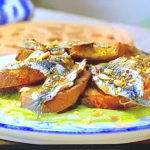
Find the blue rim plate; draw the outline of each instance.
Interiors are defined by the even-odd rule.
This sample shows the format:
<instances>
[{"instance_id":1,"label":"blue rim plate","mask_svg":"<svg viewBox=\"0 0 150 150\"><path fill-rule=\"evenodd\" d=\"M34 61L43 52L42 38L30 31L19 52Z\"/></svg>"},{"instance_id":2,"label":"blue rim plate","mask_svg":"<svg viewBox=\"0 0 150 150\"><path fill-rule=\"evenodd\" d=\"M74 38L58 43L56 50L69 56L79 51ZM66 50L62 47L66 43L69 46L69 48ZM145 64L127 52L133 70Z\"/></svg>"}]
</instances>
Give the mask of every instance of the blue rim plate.
<instances>
[{"instance_id":1,"label":"blue rim plate","mask_svg":"<svg viewBox=\"0 0 150 150\"><path fill-rule=\"evenodd\" d=\"M82 135L86 137L84 138L88 138L89 135L98 135L100 139L101 140L95 143L112 143L112 141L108 140L109 141L105 140L105 142L102 140L104 135L106 135L110 138L110 135L115 135L114 138L115 139L116 134L117 136L126 135L126 133L136 133L140 132L147 133L148 135L144 137L140 137L144 140L148 138L150 138L150 116L148 116L144 118L142 118L137 121L131 123L127 123L127 127L116 127L116 126L115 122L103 123L95 123L87 125L68 124L64 125L55 125L54 123L38 121L27 121L21 120L8 116L1 114L0 117L0 134L1 132L0 138L9 139L9 135L7 138L2 136L2 129L8 130L11 134L10 130L18 133L20 132L24 132L32 134L37 133L35 134L41 135L45 134L46 135L54 136L55 135L65 135L76 136L76 135L80 136ZM0 58L0 62L1 66L0 67L4 66L4 64L6 64L11 61L11 62L14 61L15 55L8 55L6 56L1 56ZM137 134L136 137L134 137L128 141L124 140L125 136L121 141L116 140L114 143L122 143L139 140L138 139L137 140ZM80 139L76 138L76 141L74 138L72 142L73 143L79 142L79 139L82 144L86 143L85 141ZM31 142L27 140L21 140L21 142L31 143L35 143L36 142ZM55 142L50 140L49 142L45 142L47 145L50 141L54 144L57 140L57 138L56 137ZM41 136L42 140L48 141L47 140L49 139L45 139L43 138L45 137ZM20 141L21 138L16 140L14 141ZM36 137L32 137L33 140ZM93 143L92 141L87 142L90 143L88 142ZM132 135L131 137L135 135L133 134ZM15 137L12 139L11 140L15 139ZM40 141L37 143L41 143ZM21 137L23 138L25 138L26 137Z\"/></svg>"},{"instance_id":2,"label":"blue rim plate","mask_svg":"<svg viewBox=\"0 0 150 150\"><path fill-rule=\"evenodd\" d=\"M111 122L107 123L95 123L87 125L80 125L74 124L76 125L71 124L61 125L56 125L53 123L48 122L32 121L25 121L12 118L7 118L3 116L1 116L0 121L0 127L9 129L25 131L33 132L48 133L67 134L99 134L101 133L106 134L111 133L130 132L134 131L150 129L150 116L143 118L135 122L131 123L127 123L128 127L116 127L115 123Z\"/></svg>"}]
</instances>

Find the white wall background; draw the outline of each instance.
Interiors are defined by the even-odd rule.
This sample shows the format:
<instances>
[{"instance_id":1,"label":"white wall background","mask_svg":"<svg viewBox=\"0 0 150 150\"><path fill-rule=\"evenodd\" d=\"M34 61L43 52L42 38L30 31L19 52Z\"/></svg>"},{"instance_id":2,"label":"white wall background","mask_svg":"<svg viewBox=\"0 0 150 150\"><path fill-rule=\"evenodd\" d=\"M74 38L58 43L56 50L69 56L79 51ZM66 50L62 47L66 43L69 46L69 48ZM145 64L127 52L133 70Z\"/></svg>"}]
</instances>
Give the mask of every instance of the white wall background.
<instances>
[{"instance_id":1,"label":"white wall background","mask_svg":"<svg viewBox=\"0 0 150 150\"><path fill-rule=\"evenodd\" d=\"M150 26L150 0L33 0L34 3L39 7L43 7L72 13L88 16L103 19L105 20L119 22L127 24L139 25L143 24L144 25Z\"/></svg>"}]
</instances>

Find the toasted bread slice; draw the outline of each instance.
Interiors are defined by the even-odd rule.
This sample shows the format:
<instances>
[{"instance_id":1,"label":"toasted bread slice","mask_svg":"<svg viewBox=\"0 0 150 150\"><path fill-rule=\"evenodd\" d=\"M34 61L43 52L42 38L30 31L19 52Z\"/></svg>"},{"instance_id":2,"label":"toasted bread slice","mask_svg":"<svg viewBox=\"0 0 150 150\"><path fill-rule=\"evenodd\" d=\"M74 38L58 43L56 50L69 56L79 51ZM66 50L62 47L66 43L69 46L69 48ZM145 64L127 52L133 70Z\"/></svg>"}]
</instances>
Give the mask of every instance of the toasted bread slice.
<instances>
[{"instance_id":1,"label":"toasted bread slice","mask_svg":"<svg viewBox=\"0 0 150 150\"><path fill-rule=\"evenodd\" d=\"M119 57L125 56L127 57L136 55L139 53L137 49L126 44L124 44L120 43L120 42L105 46L106 45L100 45L96 44L99 46L93 46L93 43L88 42L90 43L79 42L72 45L71 48L65 48L66 51L71 55L73 59L86 59L89 61L93 61L106 62L115 59ZM22 49L18 54L16 58L17 61L24 61L33 51L34 50L30 50Z\"/></svg>"},{"instance_id":2,"label":"toasted bread slice","mask_svg":"<svg viewBox=\"0 0 150 150\"><path fill-rule=\"evenodd\" d=\"M137 105L130 102L127 98L119 96L118 97L114 96L113 96L106 94L95 85L96 86L92 86L88 88L84 94L83 98L82 99L82 103L91 107L101 108L108 109L112 109L117 110L122 109L126 109L128 108L137 106ZM144 93L142 98L149 100L150 100L150 77L148 74L147 77L145 75L144 88Z\"/></svg>"},{"instance_id":3,"label":"toasted bread slice","mask_svg":"<svg viewBox=\"0 0 150 150\"><path fill-rule=\"evenodd\" d=\"M16 58L17 61L23 61L33 52L35 51L31 50L21 49L17 55Z\"/></svg>"},{"instance_id":4,"label":"toasted bread slice","mask_svg":"<svg viewBox=\"0 0 150 150\"><path fill-rule=\"evenodd\" d=\"M87 106L92 107L107 109L119 110L128 108L136 106L135 104L127 103L130 101L126 98L122 97L117 97L106 94L101 90L96 87L89 87L84 94L84 95L82 99L82 103Z\"/></svg>"},{"instance_id":5,"label":"toasted bread slice","mask_svg":"<svg viewBox=\"0 0 150 150\"><path fill-rule=\"evenodd\" d=\"M48 101L44 103L42 110L43 113L56 112L60 112L75 104L77 101L80 95L83 94L84 91L87 85L88 81L90 77L90 72L85 70L81 73L80 73L78 77L75 81L75 85L72 87L66 90L60 92L55 96L53 100ZM32 101L31 94L32 96L32 92L36 91L40 86L40 85L38 86L26 86L26 89L25 87L20 89L21 97L21 103L22 107Z\"/></svg>"},{"instance_id":6,"label":"toasted bread slice","mask_svg":"<svg viewBox=\"0 0 150 150\"><path fill-rule=\"evenodd\" d=\"M83 59L83 58L88 60L89 61L97 61L106 62L115 59L119 57L126 56L126 57L133 56L135 55L136 51L136 49L126 44L123 44L119 42L109 45L93 45L92 43L84 44L73 44L72 48L67 49L68 53L71 54L72 58L76 59Z\"/></svg>"},{"instance_id":7,"label":"toasted bread slice","mask_svg":"<svg viewBox=\"0 0 150 150\"><path fill-rule=\"evenodd\" d=\"M0 72L0 88L6 88L16 86L22 85L26 84L35 83L40 80L46 77L40 72L41 71L31 69L26 67L24 68L12 70L9 70L5 69L1 71Z\"/></svg>"}]
</instances>

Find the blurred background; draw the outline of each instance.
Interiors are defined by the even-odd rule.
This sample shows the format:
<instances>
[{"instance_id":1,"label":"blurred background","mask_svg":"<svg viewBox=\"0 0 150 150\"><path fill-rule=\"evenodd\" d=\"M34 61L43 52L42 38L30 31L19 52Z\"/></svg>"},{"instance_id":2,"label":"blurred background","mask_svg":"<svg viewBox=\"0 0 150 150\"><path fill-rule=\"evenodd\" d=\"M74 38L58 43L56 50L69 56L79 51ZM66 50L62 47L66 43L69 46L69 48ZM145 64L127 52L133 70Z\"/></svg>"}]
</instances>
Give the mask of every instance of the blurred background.
<instances>
[{"instance_id":1,"label":"blurred background","mask_svg":"<svg viewBox=\"0 0 150 150\"><path fill-rule=\"evenodd\" d=\"M126 24L143 27L150 28L150 0L0 0L0 24L4 24L9 23L26 20L28 20L34 17L38 20L42 19L45 20L49 18L51 19L53 14L51 14L52 12L46 15L42 16L42 12L39 11L38 15L38 17L36 12L37 8L42 8L42 11L45 10L51 10L64 12L78 15L83 16L90 17L98 19L109 22L113 22Z\"/></svg>"},{"instance_id":2,"label":"blurred background","mask_svg":"<svg viewBox=\"0 0 150 150\"><path fill-rule=\"evenodd\" d=\"M32 0L33 4L37 7L45 8L50 9L62 11L85 16L92 17L109 21L122 23L145 27L146 27L150 28L150 0Z\"/></svg>"}]
</instances>

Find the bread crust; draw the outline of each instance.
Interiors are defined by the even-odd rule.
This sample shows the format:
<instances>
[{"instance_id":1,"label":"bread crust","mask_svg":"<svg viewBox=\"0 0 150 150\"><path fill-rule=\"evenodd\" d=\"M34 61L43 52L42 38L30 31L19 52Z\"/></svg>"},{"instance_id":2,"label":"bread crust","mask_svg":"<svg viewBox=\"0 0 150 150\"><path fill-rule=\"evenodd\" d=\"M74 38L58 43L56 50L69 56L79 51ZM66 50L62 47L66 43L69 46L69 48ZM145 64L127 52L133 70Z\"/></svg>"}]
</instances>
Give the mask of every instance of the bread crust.
<instances>
[{"instance_id":1,"label":"bread crust","mask_svg":"<svg viewBox=\"0 0 150 150\"><path fill-rule=\"evenodd\" d=\"M118 97L114 96L113 96L106 94L101 90L96 87L89 87L86 91L81 101L83 102L81 103L89 107L99 108L106 109L121 110L137 106L137 105L130 103L129 104L129 100L127 98L116 96Z\"/></svg>"},{"instance_id":2,"label":"bread crust","mask_svg":"<svg viewBox=\"0 0 150 150\"><path fill-rule=\"evenodd\" d=\"M91 107L101 108L105 109L109 109L120 110L129 108L137 106L137 105L130 102L127 98L119 96L113 96L106 94L95 85L94 86L90 86L85 92L81 101L82 101L83 104L88 106ZM145 78L144 83L144 93L142 97L143 98L149 100L150 100L150 77L148 74Z\"/></svg>"},{"instance_id":3,"label":"bread crust","mask_svg":"<svg viewBox=\"0 0 150 150\"><path fill-rule=\"evenodd\" d=\"M45 76L40 71L36 70L26 67L25 68L10 70L5 69L1 71L0 72L0 88L6 88L16 86L27 84L35 83L40 80L45 78Z\"/></svg>"},{"instance_id":4,"label":"bread crust","mask_svg":"<svg viewBox=\"0 0 150 150\"><path fill-rule=\"evenodd\" d=\"M72 48L67 49L68 53L71 54L72 58L77 59L86 59L87 61L94 62L94 61L101 62L107 62L116 59L116 58L125 56L126 57L134 56L135 55L137 50L133 47L130 46L126 44L123 44L119 42L115 43L114 43L108 46L107 44L105 47L105 43L103 46L93 46L93 44L81 44L73 45Z\"/></svg>"}]
</instances>

